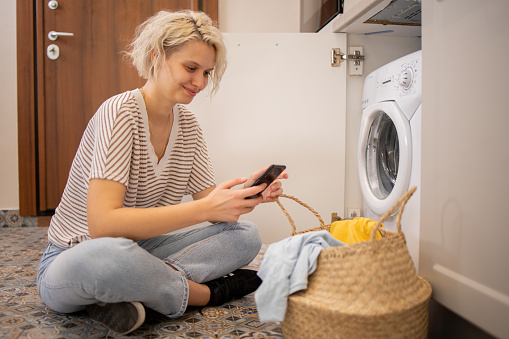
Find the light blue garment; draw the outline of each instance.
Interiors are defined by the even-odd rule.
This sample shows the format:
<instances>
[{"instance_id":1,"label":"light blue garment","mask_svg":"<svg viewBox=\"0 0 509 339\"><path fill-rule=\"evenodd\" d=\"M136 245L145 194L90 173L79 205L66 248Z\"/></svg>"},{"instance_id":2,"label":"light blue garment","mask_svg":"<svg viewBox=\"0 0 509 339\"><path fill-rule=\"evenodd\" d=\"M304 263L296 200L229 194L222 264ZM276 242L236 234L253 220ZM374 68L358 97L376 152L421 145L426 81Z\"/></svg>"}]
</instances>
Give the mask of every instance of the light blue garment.
<instances>
[{"instance_id":1,"label":"light blue garment","mask_svg":"<svg viewBox=\"0 0 509 339\"><path fill-rule=\"evenodd\" d=\"M69 249L64 249L49 243L43 255L38 269L37 284L39 294L43 302L53 310L64 313L70 313L85 309L85 305L101 302L111 303L127 301L140 301L146 306L172 318L181 316L187 307L189 286L186 279L199 283L208 281L225 275L251 262L259 252L261 245L261 240L255 225L245 220L233 223L221 223L188 231L160 236L136 242L125 238L99 238L85 241ZM172 269L168 263L180 271Z\"/></svg>"},{"instance_id":2,"label":"light blue garment","mask_svg":"<svg viewBox=\"0 0 509 339\"><path fill-rule=\"evenodd\" d=\"M255 299L258 310L260 321L264 322L279 321L283 320L286 312L288 295L307 288L308 276L315 271L317 263L317 259L322 249L334 246L340 246L345 244L331 236L330 232L324 230L320 231L309 232L297 235L272 244L268 247L259 270L258 275L262 280L262 284L255 293Z\"/></svg>"}]
</instances>

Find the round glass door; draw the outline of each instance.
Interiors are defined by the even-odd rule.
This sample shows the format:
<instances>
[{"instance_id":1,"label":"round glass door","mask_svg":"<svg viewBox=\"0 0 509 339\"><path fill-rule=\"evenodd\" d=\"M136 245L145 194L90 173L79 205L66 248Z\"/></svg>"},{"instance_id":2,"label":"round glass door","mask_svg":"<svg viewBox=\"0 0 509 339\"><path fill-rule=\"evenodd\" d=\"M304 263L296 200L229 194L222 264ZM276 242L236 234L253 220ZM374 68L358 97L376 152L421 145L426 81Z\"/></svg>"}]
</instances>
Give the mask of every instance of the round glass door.
<instances>
[{"instance_id":1,"label":"round glass door","mask_svg":"<svg viewBox=\"0 0 509 339\"><path fill-rule=\"evenodd\" d=\"M396 128L391 118L384 112L379 112L374 118L369 131L366 148L366 170L368 182L371 190L375 197L382 200L387 198L390 194L395 186L398 173L399 163L399 140Z\"/></svg>"},{"instance_id":2,"label":"round glass door","mask_svg":"<svg viewBox=\"0 0 509 339\"><path fill-rule=\"evenodd\" d=\"M371 211L380 216L387 212L408 189L412 165L412 146L410 124L395 102L388 101L374 104L364 109L361 121L361 129L359 137L358 158L359 181L364 201Z\"/></svg>"}]
</instances>

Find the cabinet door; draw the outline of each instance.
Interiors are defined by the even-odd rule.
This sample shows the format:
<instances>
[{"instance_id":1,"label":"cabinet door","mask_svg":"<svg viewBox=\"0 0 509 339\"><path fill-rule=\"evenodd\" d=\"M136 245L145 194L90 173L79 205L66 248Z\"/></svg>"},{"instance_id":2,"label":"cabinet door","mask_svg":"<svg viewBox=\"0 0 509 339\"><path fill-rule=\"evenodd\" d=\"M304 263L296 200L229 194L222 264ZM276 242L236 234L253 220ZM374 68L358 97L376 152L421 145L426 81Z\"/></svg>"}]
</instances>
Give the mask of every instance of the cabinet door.
<instances>
[{"instance_id":1,"label":"cabinet door","mask_svg":"<svg viewBox=\"0 0 509 339\"><path fill-rule=\"evenodd\" d=\"M286 165L290 178L283 183L285 193L295 196L316 209L321 215L326 223L330 222L331 211L343 216L345 177L346 61L339 67L331 67L331 49L335 47L346 51L346 35L338 33L302 34L250 34L230 33L225 35L228 51L228 67L217 94L213 96L198 96L190 105L202 124L218 182L235 177L247 176L259 168L272 163ZM276 241L290 234L290 224L276 204L263 204L244 217L258 224L264 242ZM318 226L318 221L311 212L291 201L281 199L300 229Z\"/></svg>"},{"instance_id":2,"label":"cabinet door","mask_svg":"<svg viewBox=\"0 0 509 339\"><path fill-rule=\"evenodd\" d=\"M509 1L490 1L488 6L479 7L476 0L452 0L448 1L423 1L423 86L421 203L419 273L432 283L434 300L494 337L509 339L509 227L507 223L509 180L509 154L507 144L507 132L509 124L509 115L504 103L509 85L508 42L509 23L503 19L509 11ZM490 64L497 65L495 76L463 56L469 51L468 43L476 41L476 50L491 52ZM444 321L443 326L436 320L437 329L442 329L448 338L488 338L491 336L468 333L462 325L467 322ZM445 18L455 18L453 24ZM475 25L470 24L475 17Z\"/></svg>"}]
</instances>

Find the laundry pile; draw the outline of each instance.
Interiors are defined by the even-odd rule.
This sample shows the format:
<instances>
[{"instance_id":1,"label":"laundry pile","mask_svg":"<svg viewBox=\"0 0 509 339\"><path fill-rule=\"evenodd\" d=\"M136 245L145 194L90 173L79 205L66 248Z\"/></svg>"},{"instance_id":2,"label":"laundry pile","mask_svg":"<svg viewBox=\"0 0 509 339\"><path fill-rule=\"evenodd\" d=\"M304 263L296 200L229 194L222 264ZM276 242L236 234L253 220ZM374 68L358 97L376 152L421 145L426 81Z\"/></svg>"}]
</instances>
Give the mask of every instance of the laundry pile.
<instances>
[{"instance_id":1,"label":"laundry pile","mask_svg":"<svg viewBox=\"0 0 509 339\"><path fill-rule=\"evenodd\" d=\"M366 218L355 218L351 220L343 220L332 223L329 231L324 230L299 234L272 244L268 247L257 275L262 279L262 283L255 294L255 298L261 322L283 321L286 312L288 296L296 292L307 288L308 276L316 270L318 256L323 248L347 245L370 239L371 233L377 222ZM376 238L381 238L381 234L377 231Z\"/></svg>"}]
</instances>

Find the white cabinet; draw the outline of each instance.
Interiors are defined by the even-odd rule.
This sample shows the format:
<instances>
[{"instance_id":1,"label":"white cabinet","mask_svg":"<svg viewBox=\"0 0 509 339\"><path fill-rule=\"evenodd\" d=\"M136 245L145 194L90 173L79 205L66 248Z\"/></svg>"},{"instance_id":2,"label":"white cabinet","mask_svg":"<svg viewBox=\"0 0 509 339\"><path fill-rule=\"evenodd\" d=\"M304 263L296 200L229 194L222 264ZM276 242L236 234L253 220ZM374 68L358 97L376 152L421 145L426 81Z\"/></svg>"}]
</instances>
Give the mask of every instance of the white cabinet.
<instances>
[{"instance_id":1,"label":"white cabinet","mask_svg":"<svg viewBox=\"0 0 509 339\"><path fill-rule=\"evenodd\" d=\"M247 176L255 170L271 163L286 165L290 178L284 182L284 192L297 197L316 209L328 224L333 211L343 216L345 185L346 73L346 62L339 67L331 67L331 48L346 49L346 34L262 33L253 34L225 33L228 55L228 67L218 92L212 99L205 96L197 97L190 106L197 115L202 126L208 143L218 183L234 177ZM242 217L257 223L264 243L270 243L288 237L292 227L276 203L259 205L252 213ZM317 219L303 207L284 202L298 226L302 229L319 226Z\"/></svg>"},{"instance_id":2,"label":"white cabinet","mask_svg":"<svg viewBox=\"0 0 509 339\"><path fill-rule=\"evenodd\" d=\"M506 18L509 8L509 2L504 0L481 2L473 0L449 0L445 1L423 1L423 105L422 132L422 166L420 263L421 273L432 283L434 299L496 337L509 338L509 246L509 228L507 221L509 182L507 171L509 167L509 154L506 137L509 118L505 104L509 82L509 67L507 63L509 23Z\"/></svg>"}]
</instances>

